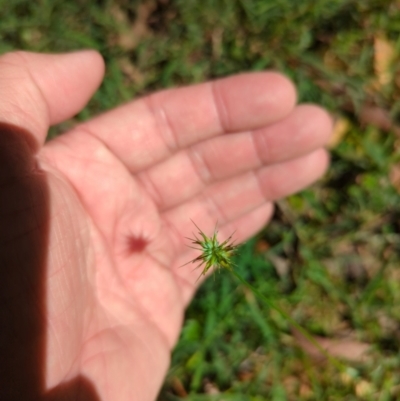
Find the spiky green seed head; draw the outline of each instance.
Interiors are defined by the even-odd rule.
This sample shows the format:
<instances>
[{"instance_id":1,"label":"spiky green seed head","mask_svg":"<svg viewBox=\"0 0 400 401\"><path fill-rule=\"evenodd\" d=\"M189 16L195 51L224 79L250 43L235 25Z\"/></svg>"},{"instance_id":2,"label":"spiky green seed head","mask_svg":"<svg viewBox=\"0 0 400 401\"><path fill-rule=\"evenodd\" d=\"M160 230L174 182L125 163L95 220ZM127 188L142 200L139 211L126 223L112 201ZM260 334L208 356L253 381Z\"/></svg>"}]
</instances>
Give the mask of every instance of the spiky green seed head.
<instances>
[{"instance_id":1,"label":"spiky green seed head","mask_svg":"<svg viewBox=\"0 0 400 401\"><path fill-rule=\"evenodd\" d=\"M192 221L198 230L199 238L194 234L194 239L188 238L193 244L199 247L191 247L202 252L198 257L187 263L184 266L190 263L195 263L200 262L195 269L203 267L202 272L197 280L203 275L203 277L212 266L214 271L223 268L230 270L234 267L232 257L237 250L237 247L231 240L233 233L228 239L221 243L219 242L217 237L218 233L216 226L212 237L206 236L204 232Z\"/></svg>"}]
</instances>

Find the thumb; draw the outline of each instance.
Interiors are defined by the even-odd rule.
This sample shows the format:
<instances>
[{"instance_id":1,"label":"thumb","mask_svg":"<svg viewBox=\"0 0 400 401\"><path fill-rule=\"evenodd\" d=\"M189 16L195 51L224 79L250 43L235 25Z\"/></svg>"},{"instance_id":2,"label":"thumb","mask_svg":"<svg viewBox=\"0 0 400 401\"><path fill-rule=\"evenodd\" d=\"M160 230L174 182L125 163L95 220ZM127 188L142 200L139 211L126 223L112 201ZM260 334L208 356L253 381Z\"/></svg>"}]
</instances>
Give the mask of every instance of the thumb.
<instances>
[{"instance_id":1,"label":"thumb","mask_svg":"<svg viewBox=\"0 0 400 401\"><path fill-rule=\"evenodd\" d=\"M104 72L104 63L99 53L91 50L85 50L71 53L55 55L51 54L38 54L26 52L12 52L0 56L0 91L2 95L0 99L0 122L11 124L27 131L33 136L33 142L36 149L44 143L49 126L60 122L71 117L83 108L101 82Z\"/></svg>"}]
</instances>

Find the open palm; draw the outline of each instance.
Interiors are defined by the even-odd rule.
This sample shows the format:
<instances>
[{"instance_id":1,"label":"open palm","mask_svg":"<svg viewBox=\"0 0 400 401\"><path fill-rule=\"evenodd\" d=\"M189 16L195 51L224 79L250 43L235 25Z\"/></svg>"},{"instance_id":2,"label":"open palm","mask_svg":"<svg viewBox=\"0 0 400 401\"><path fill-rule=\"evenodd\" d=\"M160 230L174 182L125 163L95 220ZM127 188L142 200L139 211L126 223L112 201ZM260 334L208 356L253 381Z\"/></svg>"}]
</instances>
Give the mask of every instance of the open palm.
<instances>
[{"instance_id":1,"label":"open palm","mask_svg":"<svg viewBox=\"0 0 400 401\"><path fill-rule=\"evenodd\" d=\"M169 354L179 335L184 311L194 292L198 271L179 267L195 256L185 245L185 239L193 230L192 219L209 235L217 220L222 240L236 230L235 239L242 242L263 227L271 215L273 200L297 191L317 179L326 168L328 159L323 147L331 131L330 117L322 110L312 105L295 106L295 89L285 77L273 72L245 74L195 86L165 91L129 103L80 125L44 145L47 127L71 117L83 107L103 78L103 65L98 53L88 51L64 55L10 54L0 57L0 87L6 94L0 102L0 117L4 123L0 157L19 146L18 135L25 137L21 148L31 159L20 175L17 157L6 158L8 171L16 171L14 179L5 178L7 195L6 210L21 214L21 223L7 213L1 224L0 258L9 291L7 302L17 302L12 316L21 315L10 324L6 314L1 323L11 327L0 338L0 351L7 357L22 361L5 376L27 389L25 395L49 391L44 398L69 399L123 401L127 400L150 401L155 399L169 364ZM30 343L32 336L26 335L26 305L40 305L39 312L32 306L32 313L44 317L37 326L36 342ZM38 284L32 293L11 286L29 269L28 279ZM42 362L27 368L23 358L43 353ZM34 265L30 257L18 257L24 248L27 255L42 255ZM20 190L12 190L9 182L21 182ZM35 370L36 380L30 378Z\"/></svg>"}]
</instances>

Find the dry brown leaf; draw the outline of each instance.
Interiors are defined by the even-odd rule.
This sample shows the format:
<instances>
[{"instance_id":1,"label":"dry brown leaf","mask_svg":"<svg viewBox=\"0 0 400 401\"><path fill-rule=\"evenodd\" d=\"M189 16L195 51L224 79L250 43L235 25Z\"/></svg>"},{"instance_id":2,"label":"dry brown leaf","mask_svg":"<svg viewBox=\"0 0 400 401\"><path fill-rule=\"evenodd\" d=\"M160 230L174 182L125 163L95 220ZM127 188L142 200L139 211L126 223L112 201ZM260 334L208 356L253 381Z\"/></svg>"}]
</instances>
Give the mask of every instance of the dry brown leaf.
<instances>
[{"instance_id":1,"label":"dry brown leaf","mask_svg":"<svg viewBox=\"0 0 400 401\"><path fill-rule=\"evenodd\" d=\"M286 278L290 271L290 267L289 260L273 254L269 254L267 257L269 261L273 264L274 267L276 272L280 278Z\"/></svg>"},{"instance_id":2,"label":"dry brown leaf","mask_svg":"<svg viewBox=\"0 0 400 401\"><path fill-rule=\"evenodd\" d=\"M375 390L372 384L372 383L369 382L365 380L360 380L355 386L355 392L358 397L364 397L372 394L374 391Z\"/></svg>"},{"instance_id":3,"label":"dry brown leaf","mask_svg":"<svg viewBox=\"0 0 400 401\"><path fill-rule=\"evenodd\" d=\"M396 397L396 399L399 395L400 397L400 385L397 385L393 386L390 390L391 395L392 397Z\"/></svg>"},{"instance_id":4,"label":"dry brown leaf","mask_svg":"<svg viewBox=\"0 0 400 401\"><path fill-rule=\"evenodd\" d=\"M288 394L294 394L296 393L299 386L299 378L296 376L286 376L283 380L283 382L282 383L285 389Z\"/></svg>"},{"instance_id":5,"label":"dry brown leaf","mask_svg":"<svg viewBox=\"0 0 400 401\"><path fill-rule=\"evenodd\" d=\"M252 380L254 378L254 374L253 372L241 371L238 373L238 377L239 381L243 382Z\"/></svg>"},{"instance_id":6,"label":"dry brown leaf","mask_svg":"<svg viewBox=\"0 0 400 401\"><path fill-rule=\"evenodd\" d=\"M257 253L264 253L268 251L270 247L270 244L264 239L259 239L256 244L255 249Z\"/></svg>"},{"instance_id":7,"label":"dry brown leaf","mask_svg":"<svg viewBox=\"0 0 400 401\"><path fill-rule=\"evenodd\" d=\"M116 43L126 50L134 50L143 37L149 34L148 26L147 22L149 17L155 8L156 6L155 1L150 0L140 4L137 9L137 13L136 18L133 24L131 24L126 14L117 6L113 6L111 12L121 29L121 31L116 39Z\"/></svg>"},{"instance_id":8,"label":"dry brown leaf","mask_svg":"<svg viewBox=\"0 0 400 401\"><path fill-rule=\"evenodd\" d=\"M181 381L178 377L177 378L176 376L172 378L171 384L172 388L176 394L180 397L187 397L188 394L185 389Z\"/></svg>"},{"instance_id":9,"label":"dry brown leaf","mask_svg":"<svg viewBox=\"0 0 400 401\"><path fill-rule=\"evenodd\" d=\"M222 27L217 27L213 30L211 38L212 42L212 52L213 56L215 59L219 59L221 57L222 53L222 49L223 35L224 31Z\"/></svg>"},{"instance_id":10,"label":"dry brown leaf","mask_svg":"<svg viewBox=\"0 0 400 401\"><path fill-rule=\"evenodd\" d=\"M128 20L127 16L119 6L115 4L113 4L110 9L110 14L119 25L126 25L128 24Z\"/></svg>"},{"instance_id":11,"label":"dry brown leaf","mask_svg":"<svg viewBox=\"0 0 400 401\"><path fill-rule=\"evenodd\" d=\"M358 116L361 124L366 125L371 125L386 131L391 129L392 125L392 122L388 111L379 107L375 106L364 106L361 110Z\"/></svg>"},{"instance_id":12,"label":"dry brown leaf","mask_svg":"<svg viewBox=\"0 0 400 401\"><path fill-rule=\"evenodd\" d=\"M313 390L312 389L309 384L303 383L302 383L300 387L299 394L302 398L311 398L314 394Z\"/></svg>"},{"instance_id":13,"label":"dry brown leaf","mask_svg":"<svg viewBox=\"0 0 400 401\"><path fill-rule=\"evenodd\" d=\"M395 125L392 120L388 111L377 106L369 106L365 105L361 110L358 115L359 120L362 125L371 125L385 131L393 130L394 134L400 135L400 127Z\"/></svg>"},{"instance_id":14,"label":"dry brown leaf","mask_svg":"<svg viewBox=\"0 0 400 401\"><path fill-rule=\"evenodd\" d=\"M349 361L356 362L365 361L367 352L370 348L369 344L347 338L326 338L317 336L313 336L314 340L331 356L345 359ZM297 330L293 329L292 331L295 339L302 350L307 353L310 357L318 361L322 361L326 359L326 356L313 344L307 339Z\"/></svg>"},{"instance_id":15,"label":"dry brown leaf","mask_svg":"<svg viewBox=\"0 0 400 401\"><path fill-rule=\"evenodd\" d=\"M220 391L216 384L211 382L207 380L206 379L204 386L204 391L206 394L217 395L215 394L220 394Z\"/></svg>"},{"instance_id":16,"label":"dry brown leaf","mask_svg":"<svg viewBox=\"0 0 400 401\"><path fill-rule=\"evenodd\" d=\"M118 64L121 70L131 82L137 85L142 85L144 82L145 78L141 71L134 65L133 65L127 57L123 57L118 60Z\"/></svg>"},{"instance_id":17,"label":"dry brown leaf","mask_svg":"<svg viewBox=\"0 0 400 401\"><path fill-rule=\"evenodd\" d=\"M399 192L400 192L400 164L393 164L390 169L389 175L389 179L394 188Z\"/></svg>"},{"instance_id":18,"label":"dry brown leaf","mask_svg":"<svg viewBox=\"0 0 400 401\"><path fill-rule=\"evenodd\" d=\"M238 377L240 381L247 381L251 380L254 376L255 365L251 354L250 356L241 362L239 366Z\"/></svg>"},{"instance_id":19,"label":"dry brown leaf","mask_svg":"<svg viewBox=\"0 0 400 401\"><path fill-rule=\"evenodd\" d=\"M349 130L350 126L350 122L346 119L342 117L338 117L335 121L333 129L333 132L330 139L328 143L328 148L332 149L333 148L335 147L341 142L345 135Z\"/></svg>"},{"instance_id":20,"label":"dry brown leaf","mask_svg":"<svg viewBox=\"0 0 400 401\"><path fill-rule=\"evenodd\" d=\"M384 35L381 35L374 38L374 67L375 73L377 80L377 89L388 84L392 81L393 77L390 68L394 58L394 53L395 55L393 44L388 41Z\"/></svg>"}]
</instances>

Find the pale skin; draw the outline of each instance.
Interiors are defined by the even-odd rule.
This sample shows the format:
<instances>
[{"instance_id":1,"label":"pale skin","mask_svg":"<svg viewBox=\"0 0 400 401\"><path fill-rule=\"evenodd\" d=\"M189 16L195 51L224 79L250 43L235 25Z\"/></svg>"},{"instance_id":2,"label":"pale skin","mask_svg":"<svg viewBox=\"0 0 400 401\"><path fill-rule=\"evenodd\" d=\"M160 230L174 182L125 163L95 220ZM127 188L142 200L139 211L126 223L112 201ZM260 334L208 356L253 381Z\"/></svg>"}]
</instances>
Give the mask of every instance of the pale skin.
<instances>
[{"instance_id":1,"label":"pale skin","mask_svg":"<svg viewBox=\"0 0 400 401\"><path fill-rule=\"evenodd\" d=\"M82 109L103 80L104 63L94 50L61 55L46 55L16 52L0 57L0 144L0 263L3 287L0 300L0 399L50 399L54 400L153 401L156 397L168 368L171 351L179 336L185 308L195 293L198 274L191 265L178 267L199 255L186 246L194 228L191 219L208 235L212 234L217 220L220 240L224 240L235 231L235 243L241 242L262 229L271 217L273 201L300 190L318 179L328 167L328 155L324 149L332 130L332 121L325 111L315 105L296 105L296 89L288 79L276 72L243 74L194 86L164 91L130 102L80 125L52 141L44 143L49 127L70 118Z\"/></svg>"}]
</instances>

